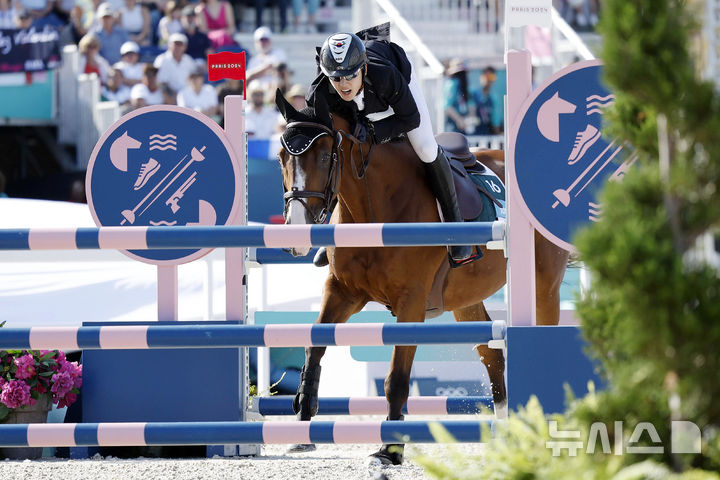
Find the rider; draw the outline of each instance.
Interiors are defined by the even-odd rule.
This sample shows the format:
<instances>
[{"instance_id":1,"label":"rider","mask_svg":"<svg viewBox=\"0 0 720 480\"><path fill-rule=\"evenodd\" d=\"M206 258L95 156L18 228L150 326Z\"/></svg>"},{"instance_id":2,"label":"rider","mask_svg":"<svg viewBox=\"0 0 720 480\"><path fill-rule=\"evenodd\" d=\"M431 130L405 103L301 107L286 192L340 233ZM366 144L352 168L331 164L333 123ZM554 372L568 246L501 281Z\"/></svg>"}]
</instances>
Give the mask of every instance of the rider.
<instances>
[{"instance_id":1,"label":"rider","mask_svg":"<svg viewBox=\"0 0 720 480\"><path fill-rule=\"evenodd\" d=\"M322 73L312 83L307 96L307 105L314 105L315 98L322 95L328 103L331 112L349 108L357 114L351 129L355 137L362 141L372 138L376 143L383 143L405 134L416 153L426 167L431 189L440 204L444 220L450 222L462 222L449 163L435 139L427 106L411 63L402 47L383 39L373 39L363 42L359 36L351 33L336 33L327 38L320 49L318 62ZM456 265L465 263L472 259L473 247L468 245L449 246L450 255Z\"/></svg>"}]
</instances>

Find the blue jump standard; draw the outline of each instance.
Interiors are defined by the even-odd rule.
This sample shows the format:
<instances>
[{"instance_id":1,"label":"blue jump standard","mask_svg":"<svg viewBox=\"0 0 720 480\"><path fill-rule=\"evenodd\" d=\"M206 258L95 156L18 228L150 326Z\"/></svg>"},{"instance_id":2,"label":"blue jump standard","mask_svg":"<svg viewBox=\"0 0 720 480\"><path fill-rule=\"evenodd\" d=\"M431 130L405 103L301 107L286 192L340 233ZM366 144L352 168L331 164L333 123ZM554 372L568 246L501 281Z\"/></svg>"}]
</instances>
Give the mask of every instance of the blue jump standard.
<instances>
[{"instance_id":1,"label":"blue jump standard","mask_svg":"<svg viewBox=\"0 0 720 480\"><path fill-rule=\"evenodd\" d=\"M170 249L232 247L351 246L418 246L477 245L504 238L504 221L489 222L443 223L360 224L320 225L203 226L115 227L56 229L0 229L0 250L64 249Z\"/></svg>"},{"instance_id":2,"label":"blue jump standard","mask_svg":"<svg viewBox=\"0 0 720 480\"><path fill-rule=\"evenodd\" d=\"M60 348L89 349L137 349L182 348L284 346L384 345L458 344L463 343L487 344L490 340L505 338L505 328L503 322L464 322L452 324L405 323L401 324L358 324L248 325L183 325L181 321L179 325L156 325L81 327L0 328L0 349L37 349Z\"/></svg>"},{"instance_id":3,"label":"blue jump standard","mask_svg":"<svg viewBox=\"0 0 720 480\"><path fill-rule=\"evenodd\" d=\"M406 403L403 407L403 414L427 414L438 415L471 414L482 413L484 409L493 409L493 401L491 396L467 396L465 397L417 397L409 399L410 407ZM387 403L384 397L359 397L355 398L347 397L320 397L317 415L387 414ZM294 396L269 396L265 397L253 397L252 402L252 410L264 416L274 415L278 416L295 415L292 406ZM434 401L440 406L432 405L423 406L418 404L424 400ZM376 405L368 405L369 401Z\"/></svg>"},{"instance_id":4,"label":"blue jump standard","mask_svg":"<svg viewBox=\"0 0 720 480\"><path fill-rule=\"evenodd\" d=\"M474 443L482 441L482 432L484 425L492 429L494 420L477 420L473 421L381 421L337 422L333 421L275 422L191 422L32 424L0 425L0 447L89 446L195 445L232 444L348 443L439 443L430 430L430 424L440 425L458 442Z\"/></svg>"}]
</instances>

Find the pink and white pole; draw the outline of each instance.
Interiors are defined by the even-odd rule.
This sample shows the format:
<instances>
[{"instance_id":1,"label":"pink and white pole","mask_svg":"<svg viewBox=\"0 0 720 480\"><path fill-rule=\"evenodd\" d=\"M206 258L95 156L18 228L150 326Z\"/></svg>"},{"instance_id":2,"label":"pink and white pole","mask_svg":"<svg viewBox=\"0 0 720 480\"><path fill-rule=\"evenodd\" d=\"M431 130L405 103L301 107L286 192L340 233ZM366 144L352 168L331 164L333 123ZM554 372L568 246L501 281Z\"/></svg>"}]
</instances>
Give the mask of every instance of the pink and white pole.
<instances>
[{"instance_id":1,"label":"pink and white pole","mask_svg":"<svg viewBox=\"0 0 720 480\"><path fill-rule=\"evenodd\" d=\"M506 121L506 182L508 195L507 202L507 220L506 239L508 262L507 280L508 294L508 325L517 326L536 325L535 266L534 230L521 208L522 200L517 181L514 174L514 146L519 125L522 121L520 115L522 106L532 92L532 77L531 54L527 51L509 50L506 55L507 70Z\"/></svg>"}]
</instances>

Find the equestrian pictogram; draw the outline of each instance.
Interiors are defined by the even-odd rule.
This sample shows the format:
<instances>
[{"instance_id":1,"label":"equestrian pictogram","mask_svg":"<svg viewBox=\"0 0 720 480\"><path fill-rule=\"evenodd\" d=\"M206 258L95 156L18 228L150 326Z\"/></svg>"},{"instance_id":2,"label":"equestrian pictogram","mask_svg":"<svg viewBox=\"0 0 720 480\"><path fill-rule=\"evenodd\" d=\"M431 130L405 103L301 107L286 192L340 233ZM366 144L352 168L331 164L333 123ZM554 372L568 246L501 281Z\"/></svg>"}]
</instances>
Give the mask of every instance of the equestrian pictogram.
<instances>
[{"instance_id":1,"label":"equestrian pictogram","mask_svg":"<svg viewBox=\"0 0 720 480\"><path fill-rule=\"evenodd\" d=\"M231 158L232 151L223 133L215 123L196 112L178 107L163 106L143 109L128 114L106 132L93 153L89 170L89 202L96 221L102 226L143 226L222 225L232 221L238 193L238 166ZM148 261L166 261L195 255L199 250L148 250L131 252Z\"/></svg>"},{"instance_id":2,"label":"equestrian pictogram","mask_svg":"<svg viewBox=\"0 0 720 480\"><path fill-rule=\"evenodd\" d=\"M615 97L601 82L601 67L598 61L588 61L575 64L558 73L536 90L529 100L516 136L515 149L515 172L523 199L535 227L552 236L571 250L573 232L583 225L600 218L602 206L597 198L598 192L608 180L620 180L634 160L631 147L614 139L603 136L603 119L606 109L615 102Z\"/></svg>"}]
</instances>

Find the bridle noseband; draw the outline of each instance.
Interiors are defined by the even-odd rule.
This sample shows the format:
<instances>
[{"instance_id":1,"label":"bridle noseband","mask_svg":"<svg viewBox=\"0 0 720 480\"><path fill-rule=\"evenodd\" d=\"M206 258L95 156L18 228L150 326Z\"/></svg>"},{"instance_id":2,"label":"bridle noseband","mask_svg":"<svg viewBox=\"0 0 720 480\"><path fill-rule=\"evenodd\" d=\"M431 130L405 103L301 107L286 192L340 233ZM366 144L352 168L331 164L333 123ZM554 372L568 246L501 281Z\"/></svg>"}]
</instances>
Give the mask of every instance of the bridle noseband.
<instances>
[{"instance_id":1,"label":"bridle noseband","mask_svg":"<svg viewBox=\"0 0 720 480\"><path fill-rule=\"evenodd\" d=\"M324 223L328 215L332 210L337 199L337 190L340 171L338 164L338 150L341 149L342 135L340 131L333 130L322 124L308 121L299 121L289 123L286 128L298 128L307 127L321 130L333 138L330 171L323 192L300 190L294 187L289 191L286 190L284 194L284 217L287 222L287 216L290 202L294 200L299 201L310 215L314 223L319 224ZM323 203L322 208L318 214L314 214L305 200L309 198L320 198Z\"/></svg>"}]
</instances>

